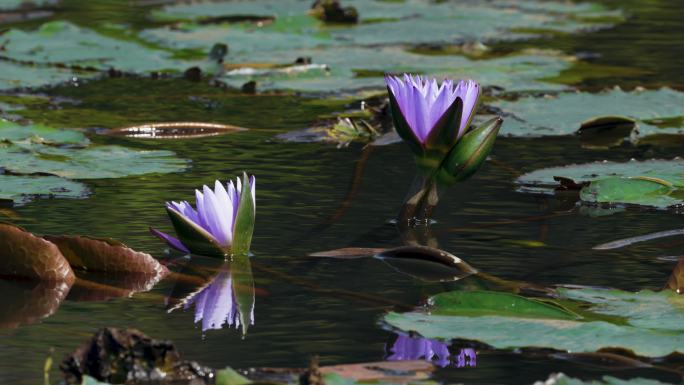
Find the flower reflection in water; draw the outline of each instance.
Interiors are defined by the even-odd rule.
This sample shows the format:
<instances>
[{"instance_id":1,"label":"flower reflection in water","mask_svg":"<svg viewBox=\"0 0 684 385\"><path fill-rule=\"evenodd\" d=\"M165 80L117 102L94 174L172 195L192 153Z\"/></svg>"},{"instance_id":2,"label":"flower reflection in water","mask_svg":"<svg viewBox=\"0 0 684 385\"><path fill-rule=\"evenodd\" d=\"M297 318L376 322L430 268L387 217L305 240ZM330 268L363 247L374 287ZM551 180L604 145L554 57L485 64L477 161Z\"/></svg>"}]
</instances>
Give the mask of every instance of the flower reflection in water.
<instances>
[{"instance_id":1,"label":"flower reflection in water","mask_svg":"<svg viewBox=\"0 0 684 385\"><path fill-rule=\"evenodd\" d=\"M477 363L475 350L471 348L462 348L457 355L452 355L449 349L449 344L442 341L399 333L393 345L390 350L391 354L386 358L391 361L408 360L418 360L420 359L432 362L439 367L445 367L451 365L459 368L468 367L475 367Z\"/></svg>"},{"instance_id":2,"label":"flower reflection in water","mask_svg":"<svg viewBox=\"0 0 684 385\"><path fill-rule=\"evenodd\" d=\"M218 274L206 285L186 298L182 303L183 308L187 310L194 306L194 323L201 322L202 332L213 329L220 329L225 325L230 327L241 328L244 336L249 326L254 324L254 285L249 258L244 258L237 258L230 262L226 262L219 270Z\"/></svg>"}]
</instances>

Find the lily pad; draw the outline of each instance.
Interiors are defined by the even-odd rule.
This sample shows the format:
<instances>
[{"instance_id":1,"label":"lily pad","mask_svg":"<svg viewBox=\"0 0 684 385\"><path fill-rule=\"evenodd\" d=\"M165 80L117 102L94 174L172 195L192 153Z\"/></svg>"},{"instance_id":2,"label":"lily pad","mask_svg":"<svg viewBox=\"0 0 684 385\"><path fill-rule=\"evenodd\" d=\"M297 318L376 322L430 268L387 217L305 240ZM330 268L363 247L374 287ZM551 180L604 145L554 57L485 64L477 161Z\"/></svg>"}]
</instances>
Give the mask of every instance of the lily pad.
<instances>
[{"instance_id":1,"label":"lily pad","mask_svg":"<svg viewBox=\"0 0 684 385\"><path fill-rule=\"evenodd\" d=\"M553 374L545 381L537 381L532 385L669 385L667 384L656 380L641 378L636 378L625 380L610 376L604 376L601 380L587 381L583 381L579 379L569 377L562 373L556 373L558 374Z\"/></svg>"},{"instance_id":2,"label":"lily pad","mask_svg":"<svg viewBox=\"0 0 684 385\"><path fill-rule=\"evenodd\" d=\"M388 324L405 331L414 331L427 338L477 340L500 349L527 347L537 347L576 352L592 352L605 347L616 347L629 349L638 355L654 357L666 355L673 352L680 352L684 344L684 327L681 322L684 311L681 297L671 291L657 292L646 291L631 293L616 290L585 288L561 289L557 291L558 297L566 303L589 309L583 315L584 319L542 318L522 317L516 308L493 315L476 316L456 315L438 315L444 308L437 303L431 307L429 313L418 311L403 314L390 313L384 318Z\"/></svg>"},{"instance_id":3,"label":"lily pad","mask_svg":"<svg viewBox=\"0 0 684 385\"><path fill-rule=\"evenodd\" d=\"M89 78L93 76L93 73L85 73L75 72L68 69L52 66L37 66L23 65L18 63L6 61L0 61L0 90L7 90L19 88L30 88L62 83L81 78Z\"/></svg>"},{"instance_id":4,"label":"lily pad","mask_svg":"<svg viewBox=\"0 0 684 385\"><path fill-rule=\"evenodd\" d=\"M545 2L500 0L489 6L465 3L442 2L437 4L419 0L412 0L400 2L389 2L350 0L344 1L344 6L352 6L357 9L360 17L359 25L347 26L336 25L329 27L308 15L310 3L293 0L268 0L270 1L221 3L205 2L171 5L152 13L153 18L160 20L210 21L232 16L273 17L273 22L258 24L256 30L252 24L231 25L232 29L241 28L254 31L254 40L258 42L259 35L278 33L284 36L279 39L284 42L293 37L302 36L328 44L381 45L406 43L520 39L535 35L528 32L512 32L517 28L570 32L611 25L605 22L592 22L591 18L598 19L613 16L617 21L622 14L618 11L611 11L595 4L573 4L557 2ZM260 50L264 47L257 43L253 49ZM579 21L583 17L588 21Z\"/></svg>"},{"instance_id":5,"label":"lily pad","mask_svg":"<svg viewBox=\"0 0 684 385\"><path fill-rule=\"evenodd\" d=\"M684 134L684 125L680 124L660 126L653 123L664 120L680 122L676 118L684 117L684 93L667 88L656 90L647 90L627 92L619 89L614 89L598 93L574 92L562 93L541 98L533 97L523 97L513 101L502 100L493 102L492 105L499 108L506 114L512 114L514 118L505 119L502 129L502 134L514 136L533 136L566 135L575 133L583 122L599 116L617 115L635 119L638 123L640 136L659 134Z\"/></svg>"},{"instance_id":6,"label":"lily pad","mask_svg":"<svg viewBox=\"0 0 684 385\"><path fill-rule=\"evenodd\" d=\"M31 8L48 6L57 4L57 0L3 0L0 4L0 10L14 10L24 8Z\"/></svg>"},{"instance_id":7,"label":"lily pad","mask_svg":"<svg viewBox=\"0 0 684 385\"><path fill-rule=\"evenodd\" d=\"M10 224L0 223L0 249L2 253L0 260L0 277L17 279L34 280L50 282L63 282L70 286L74 280L74 274L68 262L54 244L42 238L36 236L19 227Z\"/></svg>"},{"instance_id":8,"label":"lily pad","mask_svg":"<svg viewBox=\"0 0 684 385\"><path fill-rule=\"evenodd\" d=\"M559 185L557 180L570 181L577 185L585 185L580 192L580 197L583 201L598 203L621 203L643 205L664 208L684 203L684 160L676 158L672 160L656 160L638 161L634 160L622 163L606 161L542 169L525 174L519 177L516 182L520 185L519 192L551 193Z\"/></svg>"},{"instance_id":9,"label":"lily pad","mask_svg":"<svg viewBox=\"0 0 684 385\"><path fill-rule=\"evenodd\" d=\"M162 123L153 123L109 130L106 134L112 136L120 136L147 139L177 139L196 138L213 136L246 130L245 128L229 125L198 122L166 122Z\"/></svg>"},{"instance_id":10,"label":"lily pad","mask_svg":"<svg viewBox=\"0 0 684 385\"><path fill-rule=\"evenodd\" d=\"M120 146L112 145L92 146L85 148L68 148L51 146L34 143L5 143L0 145L0 159L4 168L14 173L22 174L45 173L75 179L88 179L115 178L152 173L167 173L184 171L188 164L187 160L176 158L174 152L162 150L135 150Z\"/></svg>"},{"instance_id":11,"label":"lily pad","mask_svg":"<svg viewBox=\"0 0 684 385\"><path fill-rule=\"evenodd\" d=\"M90 142L83 133L78 131L72 130L59 129L39 124L21 125L17 123L2 119L0 119L0 141L28 141L36 143L53 144L86 145Z\"/></svg>"},{"instance_id":12,"label":"lily pad","mask_svg":"<svg viewBox=\"0 0 684 385\"><path fill-rule=\"evenodd\" d=\"M112 239L101 239L82 236L46 236L45 238L56 245L68 261L72 268L93 272L110 273L138 274L154 276L164 276L168 274L168 269L147 253L135 251L122 243Z\"/></svg>"},{"instance_id":13,"label":"lily pad","mask_svg":"<svg viewBox=\"0 0 684 385\"><path fill-rule=\"evenodd\" d=\"M55 176L26 176L4 175L0 174L0 199L7 199L13 201L15 205L19 205L24 204L38 197L59 198L84 198L88 196L91 191L83 184L78 182Z\"/></svg>"}]
</instances>

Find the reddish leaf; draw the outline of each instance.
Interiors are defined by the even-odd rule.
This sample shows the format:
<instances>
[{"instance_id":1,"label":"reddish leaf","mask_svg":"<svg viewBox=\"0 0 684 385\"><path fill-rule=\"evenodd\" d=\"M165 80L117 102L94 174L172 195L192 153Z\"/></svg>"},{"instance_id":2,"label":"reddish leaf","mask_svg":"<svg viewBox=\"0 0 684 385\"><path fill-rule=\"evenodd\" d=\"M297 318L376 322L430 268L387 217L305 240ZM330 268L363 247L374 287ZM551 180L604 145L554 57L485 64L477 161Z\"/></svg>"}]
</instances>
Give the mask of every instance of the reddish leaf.
<instances>
[{"instance_id":1,"label":"reddish leaf","mask_svg":"<svg viewBox=\"0 0 684 385\"><path fill-rule=\"evenodd\" d=\"M0 290L3 294L3 299L0 303L0 328L15 328L25 324L31 324L36 323L56 312L63 300L69 292L70 285L65 282L15 282L0 280Z\"/></svg>"},{"instance_id":2,"label":"reddish leaf","mask_svg":"<svg viewBox=\"0 0 684 385\"><path fill-rule=\"evenodd\" d=\"M58 248L54 244L32 234L12 224L0 223L0 277L15 279L32 279L53 282L63 282L70 286L74 279L74 274L69 264Z\"/></svg>"},{"instance_id":3,"label":"reddish leaf","mask_svg":"<svg viewBox=\"0 0 684 385\"><path fill-rule=\"evenodd\" d=\"M57 245L73 268L92 272L142 274L150 276L158 276L162 277L168 274L168 269L147 253L138 252L117 241L110 239L99 239L82 236L48 236L47 239Z\"/></svg>"}]
</instances>

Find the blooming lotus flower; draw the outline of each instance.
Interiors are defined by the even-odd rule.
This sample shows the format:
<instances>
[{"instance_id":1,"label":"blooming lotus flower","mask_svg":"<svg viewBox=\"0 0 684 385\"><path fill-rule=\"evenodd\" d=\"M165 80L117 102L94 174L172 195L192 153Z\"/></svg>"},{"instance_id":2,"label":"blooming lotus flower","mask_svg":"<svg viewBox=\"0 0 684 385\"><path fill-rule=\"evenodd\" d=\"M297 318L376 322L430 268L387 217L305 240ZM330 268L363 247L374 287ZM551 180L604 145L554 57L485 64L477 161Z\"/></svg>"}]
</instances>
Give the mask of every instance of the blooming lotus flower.
<instances>
[{"instance_id":1,"label":"blooming lotus flower","mask_svg":"<svg viewBox=\"0 0 684 385\"><path fill-rule=\"evenodd\" d=\"M186 201L176 202L167 202L166 209L178 237L178 239L155 229L150 229L152 233L167 242L169 246L183 252L203 255L224 257L233 254L247 254L251 241L255 212L255 176L248 178L244 173L242 181L238 177L235 184L231 181L224 186L221 182L217 180L213 190L205 185L202 190L196 190L196 208ZM243 194L245 190L250 192Z\"/></svg>"},{"instance_id":2,"label":"blooming lotus flower","mask_svg":"<svg viewBox=\"0 0 684 385\"><path fill-rule=\"evenodd\" d=\"M385 80L388 88L393 119L398 133L412 148L417 155L424 156L429 149L443 155L447 153L465 133L470 124L476 110L481 92L479 84L472 80L462 80L455 84L452 80L446 79L440 84L433 78L405 74L403 78L398 76L386 76Z\"/></svg>"}]
</instances>

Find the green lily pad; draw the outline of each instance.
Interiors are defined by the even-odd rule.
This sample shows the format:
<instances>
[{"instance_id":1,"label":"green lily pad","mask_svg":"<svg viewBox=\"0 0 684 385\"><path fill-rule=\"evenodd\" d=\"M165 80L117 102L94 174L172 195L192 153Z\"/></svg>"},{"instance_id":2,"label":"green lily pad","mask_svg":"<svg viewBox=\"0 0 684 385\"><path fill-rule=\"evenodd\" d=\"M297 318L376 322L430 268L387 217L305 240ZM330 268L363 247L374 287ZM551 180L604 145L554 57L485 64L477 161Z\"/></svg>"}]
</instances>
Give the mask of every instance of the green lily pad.
<instances>
[{"instance_id":1,"label":"green lily pad","mask_svg":"<svg viewBox=\"0 0 684 385\"><path fill-rule=\"evenodd\" d=\"M614 17L617 22L622 14L618 11L611 11L594 4L575 4L556 2L516 1L498 1L491 6L445 2L435 4L424 1L412 0L399 3L391 2L348 0L343 5L355 7L359 11L360 21L358 25L348 26L327 26L308 15L310 3L294 0L269 0L271 1L222 3L204 2L189 4L171 5L152 13L153 19L162 20L210 21L240 16L275 17L274 22L258 24L254 35L259 36L262 32L318 37L326 44L382 45L405 43L469 41L476 40L506 40L529 37L530 33L511 31L517 28L529 28L565 32L571 32L610 25L604 22L595 22L599 18ZM234 24L232 28L254 29L253 23ZM258 45L253 50L261 50L262 46ZM285 36L280 39L287 40Z\"/></svg>"},{"instance_id":2,"label":"green lily pad","mask_svg":"<svg viewBox=\"0 0 684 385\"><path fill-rule=\"evenodd\" d=\"M120 146L112 145L92 146L85 148L70 148L58 147L34 143L13 142L0 144L0 161L5 169L18 174L24 174L45 173L73 179L88 179L115 178L152 173L167 173L184 171L188 164L187 160L177 158L173 152L162 150L135 150Z\"/></svg>"},{"instance_id":3,"label":"green lily pad","mask_svg":"<svg viewBox=\"0 0 684 385\"><path fill-rule=\"evenodd\" d=\"M522 317L516 308L510 308L495 315L476 316L454 315L440 315L441 307L437 303L429 309L429 313L417 311L402 314L390 313L385 316L385 322L401 330L417 332L427 338L477 340L500 349L527 347L542 347L574 352L592 352L605 347L619 347L629 349L639 355L652 357L663 356L673 352L681 352L684 346L684 326L681 322L684 311L684 299L671 291L659 292L646 291L631 293L615 290L587 288L564 288L557 291L560 300L578 307L588 308L581 320ZM624 318L608 318L617 315Z\"/></svg>"},{"instance_id":4,"label":"green lily pad","mask_svg":"<svg viewBox=\"0 0 684 385\"><path fill-rule=\"evenodd\" d=\"M4 61L0 61L0 90L6 90L18 88L33 87L39 87L51 84L57 84L67 82L75 78L88 78L93 76L93 73L76 73L68 69L51 66L36 66L24 65L12 62Z\"/></svg>"},{"instance_id":5,"label":"green lily pad","mask_svg":"<svg viewBox=\"0 0 684 385\"><path fill-rule=\"evenodd\" d=\"M556 373L558 374L553 374L545 381L538 381L533 385L669 385L656 380L641 378L636 378L625 380L610 376L604 376L601 380L587 381L583 381L579 379L569 377L562 373Z\"/></svg>"},{"instance_id":6,"label":"green lily pad","mask_svg":"<svg viewBox=\"0 0 684 385\"><path fill-rule=\"evenodd\" d=\"M26 176L4 175L0 174L0 199L8 199L13 201L15 205L19 205L27 203L37 197L64 198L85 198L89 193L89 189L81 183L55 176Z\"/></svg>"},{"instance_id":7,"label":"green lily pad","mask_svg":"<svg viewBox=\"0 0 684 385\"><path fill-rule=\"evenodd\" d=\"M580 316L558 305L524 297L509 293L485 291L454 291L439 294L431 298L431 305L435 308L430 312L436 315L459 315L474 316L497 315L503 314L514 317L535 318L566 319L578 319Z\"/></svg>"},{"instance_id":8,"label":"green lily pad","mask_svg":"<svg viewBox=\"0 0 684 385\"><path fill-rule=\"evenodd\" d=\"M57 0L3 0L0 4L0 10L14 10L24 8L31 8L48 6L57 4Z\"/></svg>"},{"instance_id":9,"label":"green lily pad","mask_svg":"<svg viewBox=\"0 0 684 385\"><path fill-rule=\"evenodd\" d=\"M0 119L0 141L29 141L37 143L56 144L83 145L87 145L89 141L84 134L78 131L58 129L51 127L39 124L22 125L6 120Z\"/></svg>"},{"instance_id":10,"label":"green lily pad","mask_svg":"<svg viewBox=\"0 0 684 385\"><path fill-rule=\"evenodd\" d=\"M586 93L582 92L564 93L542 98L524 97L514 101L499 100L491 103L507 114L512 114L515 118L505 119L502 129L502 134L514 136L532 136L567 135L575 133L584 121L600 116L618 115L632 118L638 121L640 137L656 134L684 134L684 126L678 118L684 116L684 93L667 88L656 90L626 92L618 89L597 93ZM676 122L676 124L656 125L660 121Z\"/></svg>"},{"instance_id":11,"label":"green lily pad","mask_svg":"<svg viewBox=\"0 0 684 385\"><path fill-rule=\"evenodd\" d=\"M668 184L665 184L660 181L646 178L634 178L612 177L594 181L580 191L580 197L584 202L599 203L619 203L651 206L661 208L665 208L678 205L684 203L684 190L679 190Z\"/></svg>"},{"instance_id":12,"label":"green lily pad","mask_svg":"<svg viewBox=\"0 0 684 385\"><path fill-rule=\"evenodd\" d=\"M550 193L560 184L553 179L557 176L570 179L576 183L588 182L609 177L646 177L655 178L666 181L676 187L684 187L684 159L676 158L671 160L653 160L639 161L633 160L626 162L611 162L607 161L546 168L527 173L519 177L516 182L524 188L531 187L538 187L540 192Z\"/></svg>"},{"instance_id":13,"label":"green lily pad","mask_svg":"<svg viewBox=\"0 0 684 385\"><path fill-rule=\"evenodd\" d=\"M548 168L537 170L520 176L516 181L520 186L519 191L523 192L544 193L552 193L559 184L553 177L562 177L578 185L592 182L581 190L580 197L583 201L597 203L621 203L642 205L663 208L684 203L684 160L676 158L672 160L656 160L638 161L634 160L622 163L608 161Z\"/></svg>"}]
</instances>

